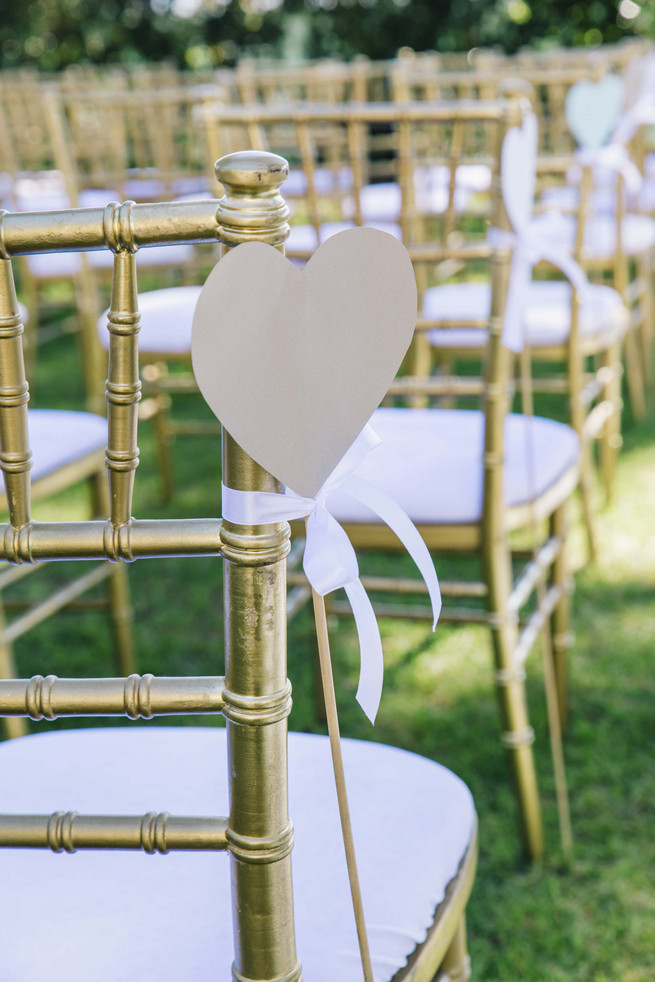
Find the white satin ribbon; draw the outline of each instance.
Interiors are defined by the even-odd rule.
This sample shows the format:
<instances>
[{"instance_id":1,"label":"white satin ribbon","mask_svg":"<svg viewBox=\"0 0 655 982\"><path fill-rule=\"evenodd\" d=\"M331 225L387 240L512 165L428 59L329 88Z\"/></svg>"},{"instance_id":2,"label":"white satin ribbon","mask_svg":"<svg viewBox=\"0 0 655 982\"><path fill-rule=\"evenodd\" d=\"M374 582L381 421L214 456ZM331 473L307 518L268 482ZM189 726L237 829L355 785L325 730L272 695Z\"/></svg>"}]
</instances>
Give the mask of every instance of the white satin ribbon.
<instances>
[{"instance_id":1,"label":"white satin ribbon","mask_svg":"<svg viewBox=\"0 0 655 982\"><path fill-rule=\"evenodd\" d=\"M574 155L577 162L583 167L590 167L595 170L605 170L619 173L625 182L626 189L629 195L633 196L638 194L641 186L642 178L638 168L631 158L625 146L618 142L612 142L604 146L592 149L588 148L578 148Z\"/></svg>"},{"instance_id":2,"label":"white satin ribbon","mask_svg":"<svg viewBox=\"0 0 655 982\"><path fill-rule=\"evenodd\" d=\"M303 568L312 587L321 597L343 586L353 611L360 647L360 676L356 698L370 721L374 723L381 697L383 682L383 656L381 639L373 607L360 580L356 554L347 534L330 512L329 499L334 492L344 493L364 504L379 516L399 538L416 564L426 584L432 605L434 630L441 610L441 598L436 572L425 543L408 516L396 501L379 488L353 473L380 440L368 424L314 497L303 497L287 488L284 494L242 491L223 486L223 518L236 524L255 525L307 518Z\"/></svg>"},{"instance_id":3,"label":"white satin ribbon","mask_svg":"<svg viewBox=\"0 0 655 982\"><path fill-rule=\"evenodd\" d=\"M632 106L622 115L615 128L612 138L612 144L627 144L641 126L655 125L655 93L650 92L640 96Z\"/></svg>"},{"instance_id":4,"label":"white satin ribbon","mask_svg":"<svg viewBox=\"0 0 655 982\"><path fill-rule=\"evenodd\" d=\"M525 341L524 333L525 313L528 301L528 293L533 266L543 259L560 269L578 293L583 294L588 285L588 280L583 270L562 244L562 239L569 231L569 225L558 212L551 211L529 219L525 222L516 224L513 232L491 227L488 233L488 241L493 248L513 248L513 252L502 337L503 344L515 354L523 350Z\"/></svg>"}]
</instances>

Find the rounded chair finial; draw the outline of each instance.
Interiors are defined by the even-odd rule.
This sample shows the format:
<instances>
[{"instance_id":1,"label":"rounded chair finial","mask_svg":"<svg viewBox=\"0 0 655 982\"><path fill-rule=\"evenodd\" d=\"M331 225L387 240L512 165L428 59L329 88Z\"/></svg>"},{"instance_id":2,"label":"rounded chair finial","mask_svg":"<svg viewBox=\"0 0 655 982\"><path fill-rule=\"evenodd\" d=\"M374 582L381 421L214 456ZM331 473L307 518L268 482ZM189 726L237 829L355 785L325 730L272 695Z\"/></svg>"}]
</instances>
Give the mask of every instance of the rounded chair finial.
<instances>
[{"instance_id":1,"label":"rounded chair finial","mask_svg":"<svg viewBox=\"0 0 655 982\"><path fill-rule=\"evenodd\" d=\"M245 192L252 192L275 189L281 186L288 176L289 167L287 161L279 155L265 151L255 151L251 150L232 153L222 157L215 163L215 171L217 179L224 187Z\"/></svg>"}]
</instances>

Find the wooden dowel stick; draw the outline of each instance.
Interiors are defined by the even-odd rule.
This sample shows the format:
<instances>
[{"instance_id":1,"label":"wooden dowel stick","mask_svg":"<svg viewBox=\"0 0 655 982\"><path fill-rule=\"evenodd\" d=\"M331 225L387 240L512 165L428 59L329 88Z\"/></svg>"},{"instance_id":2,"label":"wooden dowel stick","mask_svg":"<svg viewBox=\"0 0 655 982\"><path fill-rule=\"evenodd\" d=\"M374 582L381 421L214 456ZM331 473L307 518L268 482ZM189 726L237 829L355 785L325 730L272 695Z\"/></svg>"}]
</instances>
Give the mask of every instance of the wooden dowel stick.
<instances>
[{"instance_id":1,"label":"wooden dowel stick","mask_svg":"<svg viewBox=\"0 0 655 982\"><path fill-rule=\"evenodd\" d=\"M362 964L365 982L373 982L372 964L367 934L350 817L341 749L339 726L331 661L325 604L324 598L312 590L312 596L316 626L319 656L329 736L346 859Z\"/></svg>"}]
</instances>

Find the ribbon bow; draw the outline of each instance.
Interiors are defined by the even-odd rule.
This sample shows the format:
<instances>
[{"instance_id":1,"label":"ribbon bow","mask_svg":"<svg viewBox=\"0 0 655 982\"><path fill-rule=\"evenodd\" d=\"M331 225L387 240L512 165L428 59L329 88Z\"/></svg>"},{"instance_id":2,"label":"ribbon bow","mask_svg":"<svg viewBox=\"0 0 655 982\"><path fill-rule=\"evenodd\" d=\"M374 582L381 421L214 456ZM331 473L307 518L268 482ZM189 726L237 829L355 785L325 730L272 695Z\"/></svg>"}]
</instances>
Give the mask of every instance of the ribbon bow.
<instances>
[{"instance_id":1,"label":"ribbon bow","mask_svg":"<svg viewBox=\"0 0 655 982\"><path fill-rule=\"evenodd\" d=\"M487 239L493 248L513 248L513 252L502 339L505 346L517 354L524 348L524 316L532 269L538 262L544 260L556 266L569 280L576 291L583 291L589 284L583 270L561 243L567 238L568 227L564 217L553 211L534 217L533 213L537 152L537 117L531 113L524 118L522 126L509 129L504 141L501 156L501 183L504 202L513 231L490 228Z\"/></svg>"},{"instance_id":2,"label":"ribbon bow","mask_svg":"<svg viewBox=\"0 0 655 982\"><path fill-rule=\"evenodd\" d=\"M383 681L383 659L381 639L373 607L360 580L356 554L347 534L331 513L328 500L336 490L356 499L374 511L394 532L412 557L425 581L432 604L434 630L441 610L441 597L436 573L426 545L409 517L394 499L356 474L356 469L381 441L368 424L314 497L305 498L288 489L284 494L242 491L223 486L223 517L234 524L256 525L306 518L306 539L303 566L307 578L315 592L323 596L343 586L353 611L360 647L360 676L356 698L370 721L374 723L381 697Z\"/></svg>"},{"instance_id":3,"label":"ribbon bow","mask_svg":"<svg viewBox=\"0 0 655 982\"><path fill-rule=\"evenodd\" d=\"M619 142L611 142L601 147L593 148L578 148L574 155L577 162L583 167L591 167L596 172L608 171L619 173L625 182L627 193L633 196L638 194L642 182L642 178L638 168L631 158L625 146Z\"/></svg>"}]
</instances>

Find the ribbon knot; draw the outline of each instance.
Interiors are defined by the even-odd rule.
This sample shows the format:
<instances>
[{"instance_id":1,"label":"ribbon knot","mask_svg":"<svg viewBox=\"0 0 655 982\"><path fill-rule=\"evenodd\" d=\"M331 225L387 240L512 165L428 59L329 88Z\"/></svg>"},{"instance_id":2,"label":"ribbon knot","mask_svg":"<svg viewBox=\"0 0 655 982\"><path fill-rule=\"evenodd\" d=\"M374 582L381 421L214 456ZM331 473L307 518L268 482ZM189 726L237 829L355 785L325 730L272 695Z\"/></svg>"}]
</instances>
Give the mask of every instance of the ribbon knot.
<instances>
[{"instance_id":1,"label":"ribbon knot","mask_svg":"<svg viewBox=\"0 0 655 982\"><path fill-rule=\"evenodd\" d=\"M313 498L302 497L288 488L284 494L242 491L223 486L223 517L232 523L247 525L265 524L306 518L306 540L303 561L304 572L314 591L321 596L343 587L353 611L360 647L360 676L356 698L370 721L374 723L381 697L383 682L383 658L381 638L373 608L360 579L356 553L345 531L330 511L329 500L334 492L346 494L367 506L392 529L412 557L425 581L432 604L434 630L441 608L441 597L436 573L426 546L410 518L393 498L354 472L380 441L368 424Z\"/></svg>"},{"instance_id":2,"label":"ribbon knot","mask_svg":"<svg viewBox=\"0 0 655 982\"><path fill-rule=\"evenodd\" d=\"M562 243L569 231L567 220L559 212L550 211L534 217L508 231L496 228L489 229L488 240L492 248L513 248L513 252L509 287L507 296L502 338L503 344L513 352L518 353L523 350L525 341L524 333L525 311L528 301L528 293L533 266L543 260L557 267L567 278L578 293L583 295L589 284L585 273Z\"/></svg>"},{"instance_id":3,"label":"ribbon knot","mask_svg":"<svg viewBox=\"0 0 655 982\"><path fill-rule=\"evenodd\" d=\"M624 181L628 194L634 196L638 194L642 182L642 178L638 168L631 158L625 146L621 143L616 141L597 148L578 148L574 155L577 162L583 167L591 167L596 175L602 179L603 171L620 174Z\"/></svg>"}]
</instances>

